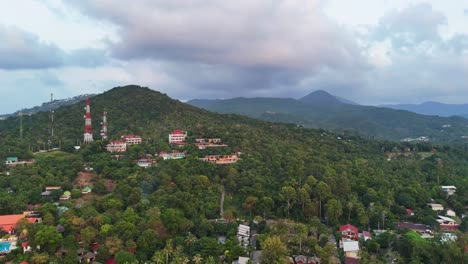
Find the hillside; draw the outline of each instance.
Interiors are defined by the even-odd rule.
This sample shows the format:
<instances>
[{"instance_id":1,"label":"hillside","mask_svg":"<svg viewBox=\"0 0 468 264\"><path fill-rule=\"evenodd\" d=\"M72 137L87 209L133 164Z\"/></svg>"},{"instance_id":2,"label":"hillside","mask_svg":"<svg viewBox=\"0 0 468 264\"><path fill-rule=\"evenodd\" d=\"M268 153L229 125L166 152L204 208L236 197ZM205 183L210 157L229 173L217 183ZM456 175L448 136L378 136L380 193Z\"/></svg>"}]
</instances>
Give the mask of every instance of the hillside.
<instances>
[{"instance_id":1,"label":"hillside","mask_svg":"<svg viewBox=\"0 0 468 264\"><path fill-rule=\"evenodd\" d=\"M427 203L433 199L460 215L465 212L468 160L464 146L444 146L368 140L353 136L337 135L327 131L301 128L290 124L277 124L238 115L213 113L180 102L153 90L136 86L115 87L91 99L94 132L98 130L99 112L108 111L110 139L116 139L126 132L143 136L143 144L132 146L118 157L106 152L96 132L94 143L75 151L73 147L83 135L83 102L57 109L56 137L50 139L53 146L59 142L63 151L35 154L28 152L28 148L41 146L48 141L48 113L40 113L23 118L24 138L18 139L18 116L0 122L0 157L3 161L6 155L37 159L34 165L7 168L0 166L0 209L3 214L22 213L29 205L42 204L36 210L42 214L43 223L34 225L21 223L21 229L28 229L21 242L27 239L34 251L29 254L12 253L6 257L14 263L25 260L36 263L36 258L58 263L75 263L77 249L92 250L98 245L96 260L102 263L114 258L119 263L152 261L160 263L186 263L197 257L209 264L221 264L220 255L230 263L238 257L247 255L247 251L238 243L236 235L238 224L247 224L259 235L252 247L267 249L268 239L278 238L287 255L309 254L317 256L324 262L341 256L335 246L327 242L341 224L350 223L362 230L371 230L384 227L394 231L396 221L413 221L432 226L438 232L436 213L427 208ZM374 245L363 243L363 252L370 252L361 258L373 262L371 256L384 260L385 253L395 254L405 264L418 257L423 263L464 262L463 247L454 243L444 245L436 239L422 250L418 240L388 233L384 239L372 239ZM134 161L162 151L186 151L186 159L166 160L157 156L153 167L143 170ZM240 153L240 159L234 164L219 165L199 160L206 154ZM230 146L217 149L199 149L192 144L197 137L219 137ZM187 130L187 146L168 145L168 133L175 129ZM59 202L60 207L66 206L68 210L61 213L55 204L64 191L70 191L71 199ZM457 194L448 198L439 185L457 185ZM63 191L54 191L48 198L40 195L46 186L60 186ZM92 186L92 193L82 194L82 181ZM405 208L413 208L416 216L406 216ZM55 254L60 247L73 254ZM82 173L88 167L93 167L92 172ZM225 237L225 243L218 243L219 237ZM63 232L56 231L59 224L63 226ZM465 237L460 234L460 245Z\"/></svg>"},{"instance_id":2,"label":"hillside","mask_svg":"<svg viewBox=\"0 0 468 264\"><path fill-rule=\"evenodd\" d=\"M222 100L192 100L187 103L212 111L223 113L236 113L275 122L293 123L311 128L319 128L333 130L339 132L345 131L362 135L367 137L394 140L400 140L406 138L416 138L422 136L428 137L435 142L464 142L463 136L468 135L468 120L461 117L443 117L422 115L402 110L397 110L381 107L365 106L348 103L323 91L317 91L298 100L283 98L238 98Z\"/></svg>"},{"instance_id":3,"label":"hillside","mask_svg":"<svg viewBox=\"0 0 468 264\"><path fill-rule=\"evenodd\" d=\"M436 102L426 102L419 104L403 104L385 105L381 105L381 107L385 107L395 109L411 111L419 114L430 115L436 115L446 117L453 116L457 116L468 117L468 104L447 104Z\"/></svg>"},{"instance_id":4,"label":"hillside","mask_svg":"<svg viewBox=\"0 0 468 264\"><path fill-rule=\"evenodd\" d=\"M38 112L48 112L50 111L51 103L49 102L45 102L40 105L41 106L36 106L29 108L22 109L13 113L0 115L0 120L5 119L11 116L15 116L19 115L20 111L23 115L29 115L34 114ZM84 100L88 97L92 97L95 95L93 94L88 94L84 95L81 95L70 98L64 99L57 99L53 100L54 111L55 110L63 106L71 105L79 102Z\"/></svg>"}]
</instances>

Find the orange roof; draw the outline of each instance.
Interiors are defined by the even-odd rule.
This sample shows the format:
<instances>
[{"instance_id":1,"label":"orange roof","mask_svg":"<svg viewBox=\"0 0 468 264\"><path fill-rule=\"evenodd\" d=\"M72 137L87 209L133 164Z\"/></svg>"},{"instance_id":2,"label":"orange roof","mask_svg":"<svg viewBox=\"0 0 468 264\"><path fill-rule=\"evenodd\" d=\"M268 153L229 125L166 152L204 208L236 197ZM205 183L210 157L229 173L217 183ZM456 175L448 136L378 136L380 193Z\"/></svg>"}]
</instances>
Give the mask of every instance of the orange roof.
<instances>
[{"instance_id":1,"label":"orange roof","mask_svg":"<svg viewBox=\"0 0 468 264\"><path fill-rule=\"evenodd\" d=\"M9 233L14 228L16 224L20 219L24 218L24 216L23 214L20 214L16 215L0 215L0 228L2 228L5 232Z\"/></svg>"}]
</instances>

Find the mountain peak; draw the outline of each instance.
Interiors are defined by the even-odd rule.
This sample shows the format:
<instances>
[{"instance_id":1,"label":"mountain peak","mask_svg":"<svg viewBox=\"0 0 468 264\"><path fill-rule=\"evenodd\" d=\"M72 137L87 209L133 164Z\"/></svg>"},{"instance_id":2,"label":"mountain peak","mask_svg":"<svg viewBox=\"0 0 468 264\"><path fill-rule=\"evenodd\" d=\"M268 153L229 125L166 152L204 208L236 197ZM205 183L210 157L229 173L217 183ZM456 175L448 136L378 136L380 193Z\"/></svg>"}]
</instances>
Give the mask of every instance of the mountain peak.
<instances>
[{"instance_id":1,"label":"mountain peak","mask_svg":"<svg viewBox=\"0 0 468 264\"><path fill-rule=\"evenodd\" d=\"M299 101L309 104L323 105L328 104L326 105L333 104L341 104L348 103L342 99L335 96L323 90L318 90L313 92L312 92L305 96L299 99Z\"/></svg>"}]
</instances>

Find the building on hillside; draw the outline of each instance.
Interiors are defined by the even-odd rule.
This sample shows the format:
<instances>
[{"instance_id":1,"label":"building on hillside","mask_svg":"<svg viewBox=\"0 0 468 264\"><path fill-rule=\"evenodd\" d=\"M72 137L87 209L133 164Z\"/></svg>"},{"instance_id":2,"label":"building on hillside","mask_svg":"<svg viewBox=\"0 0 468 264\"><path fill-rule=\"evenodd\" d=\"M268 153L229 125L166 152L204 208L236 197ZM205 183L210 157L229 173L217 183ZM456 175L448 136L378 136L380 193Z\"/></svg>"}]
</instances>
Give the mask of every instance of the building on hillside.
<instances>
[{"instance_id":1,"label":"building on hillside","mask_svg":"<svg viewBox=\"0 0 468 264\"><path fill-rule=\"evenodd\" d=\"M195 139L195 145L200 149L204 149L207 147L227 147L228 145L222 143L222 142L221 138L197 138L199 139Z\"/></svg>"},{"instance_id":2,"label":"building on hillside","mask_svg":"<svg viewBox=\"0 0 468 264\"><path fill-rule=\"evenodd\" d=\"M187 136L187 132L184 132L180 130L175 130L170 134L169 135L169 143L172 144L183 145L185 144L185 140Z\"/></svg>"},{"instance_id":3,"label":"building on hillside","mask_svg":"<svg viewBox=\"0 0 468 264\"><path fill-rule=\"evenodd\" d=\"M180 159L185 158L186 154L185 152L180 152L174 151L170 153L162 152L159 153L159 156L163 158L163 160L176 159Z\"/></svg>"},{"instance_id":4,"label":"building on hillside","mask_svg":"<svg viewBox=\"0 0 468 264\"><path fill-rule=\"evenodd\" d=\"M145 159L141 158L143 159L138 159L136 162L139 167L146 168L152 167L156 162L155 160L151 159Z\"/></svg>"},{"instance_id":5,"label":"building on hillside","mask_svg":"<svg viewBox=\"0 0 468 264\"><path fill-rule=\"evenodd\" d=\"M318 257L314 256L307 256L301 255L297 255L292 257L288 257L289 259L289 264L318 264L320 263L320 259ZM294 257L294 259L292 258Z\"/></svg>"},{"instance_id":6,"label":"building on hillside","mask_svg":"<svg viewBox=\"0 0 468 264\"><path fill-rule=\"evenodd\" d=\"M91 187L87 186L83 188L81 192L82 194L86 194L91 193L92 190Z\"/></svg>"},{"instance_id":7,"label":"building on hillside","mask_svg":"<svg viewBox=\"0 0 468 264\"><path fill-rule=\"evenodd\" d=\"M245 249L247 248L250 242L250 226L240 224L238 227L237 233L237 237L240 245Z\"/></svg>"},{"instance_id":8,"label":"building on hillside","mask_svg":"<svg viewBox=\"0 0 468 264\"><path fill-rule=\"evenodd\" d=\"M237 162L239 159L237 155L236 154L232 154L230 155L208 155L203 158L200 159L200 160L217 164L229 164Z\"/></svg>"},{"instance_id":9,"label":"building on hillside","mask_svg":"<svg viewBox=\"0 0 468 264\"><path fill-rule=\"evenodd\" d=\"M455 187L457 186L441 186L442 190L446 192L448 196L455 194L457 188Z\"/></svg>"},{"instance_id":10,"label":"building on hillside","mask_svg":"<svg viewBox=\"0 0 468 264\"><path fill-rule=\"evenodd\" d=\"M362 236L365 242L366 240L367 242L367 240L372 238L371 235L372 234L368 231L364 231L362 232Z\"/></svg>"},{"instance_id":11,"label":"building on hillside","mask_svg":"<svg viewBox=\"0 0 468 264\"><path fill-rule=\"evenodd\" d=\"M250 259L247 257L242 257L240 255L238 259L233 261L232 264L247 264Z\"/></svg>"},{"instance_id":12,"label":"building on hillside","mask_svg":"<svg viewBox=\"0 0 468 264\"><path fill-rule=\"evenodd\" d=\"M5 163L7 165L16 165L18 162L18 158L16 157L7 157Z\"/></svg>"},{"instance_id":13,"label":"building on hillside","mask_svg":"<svg viewBox=\"0 0 468 264\"><path fill-rule=\"evenodd\" d=\"M441 229L446 230L453 230L458 229L459 226L460 225L456 223L456 221L448 217L442 216L438 216L438 219L436 220L439 224Z\"/></svg>"},{"instance_id":14,"label":"building on hillside","mask_svg":"<svg viewBox=\"0 0 468 264\"><path fill-rule=\"evenodd\" d=\"M344 240L358 240L358 233L359 233L357 228L350 224L346 224L344 225L339 227L339 232L341 233L343 241Z\"/></svg>"},{"instance_id":15,"label":"building on hillside","mask_svg":"<svg viewBox=\"0 0 468 264\"><path fill-rule=\"evenodd\" d=\"M35 223L40 222L40 218L35 218L33 217L27 218L28 213L30 212L24 212L23 214L9 215L0 215L0 229L7 233L8 234L15 234L16 232L15 227L18 221L24 218L25 220L26 218L29 223Z\"/></svg>"},{"instance_id":16,"label":"building on hillside","mask_svg":"<svg viewBox=\"0 0 468 264\"><path fill-rule=\"evenodd\" d=\"M70 191L66 191L60 196L59 200L64 201L69 200L71 197L71 193Z\"/></svg>"},{"instance_id":17,"label":"building on hillside","mask_svg":"<svg viewBox=\"0 0 468 264\"><path fill-rule=\"evenodd\" d=\"M122 137L128 145L142 144L142 138L140 136L132 134L126 134L128 135L123 135Z\"/></svg>"},{"instance_id":18,"label":"building on hillside","mask_svg":"<svg viewBox=\"0 0 468 264\"><path fill-rule=\"evenodd\" d=\"M444 211L444 208L442 204L431 203L427 205L430 207L432 207L430 208L434 211Z\"/></svg>"},{"instance_id":19,"label":"building on hillside","mask_svg":"<svg viewBox=\"0 0 468 264\"><path fill-rule=\"evenodd\" d=\"M359 256L359 242L357 241L343 241L343 250L345 254L345 257L358 258Z\"/></svg>"},{"instance_id":20,"label":"building on hillside","mask_svg":"<svg viewBox=\"0 0 468 264\"><path fill-rule=\"evenodd\" d=\"M428 234L432 233L431 227L427 225L415 223L405 222L398 222L400 223L396 223L397 228L401 230L405 229L412 230L421 234Z\"/></svg>"},{"instance_id":21,"label":"building on hillside","mask_svg":"<svg viewBox=\"0 0 468 264\"><path fill-rule=\"evenodd\" d=\"M108 145L107 143L106 149L107 151L112 153L113 152L125 152L127 148L127 143L123 141L117 140L113 140L115 141L111 141Z\"/></svg>"},{"instance_id":22,"label":"building on hillside","mask_svg":"<svg viewBox=\"0 0 468 264\"><path fill-rule=\"evenodd\" d=\"M51 191L60 190L62 189L61 186L46 186L45 189L45 191Z\"/></svg>"},{"instance_id":23,"label":"building on hillside","mask_svg":"<svg viewBox=\"0 0 468 264\"><path fill-rule=\"evenodd\" d=\"M410 216L414 216L414 210L410 209L411 208L406 208L405 211L406 211L406 215Z\"/></svg>"},{"instance_id":24,"label":"building on hillside","mask_svg":"<svg viewBox=\"0 0 468 264\"><path fill-rule=\"evenodd\" d=\"M16 157L7 157L5 161L5 165L10 166L23 165L34 164L35 162L35 160L33 159L21 160Z\"/></svg>"},{"instance_id":25,"label":"building on hillside","mask_svg":"<svg viewBox=\"0 0 468 264\"><path fill-rule=\"evenodd\" d=\"M456 217L456 212L454 210L450 209L449 208L446 212L446 215L450 217Z\"/></svg>"}]
</instances>

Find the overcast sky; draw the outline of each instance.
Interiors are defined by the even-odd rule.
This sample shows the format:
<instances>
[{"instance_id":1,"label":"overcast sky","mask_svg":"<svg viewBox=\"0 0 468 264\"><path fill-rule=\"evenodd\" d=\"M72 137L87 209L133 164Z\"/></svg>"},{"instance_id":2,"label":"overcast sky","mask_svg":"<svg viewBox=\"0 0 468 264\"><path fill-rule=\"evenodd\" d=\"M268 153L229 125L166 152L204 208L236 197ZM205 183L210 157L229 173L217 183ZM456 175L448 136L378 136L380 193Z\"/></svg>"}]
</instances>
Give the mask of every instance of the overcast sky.
<instances>
[{"instance_id":1,"label":"overcast sky","mask_svg":"<svg viewBox=\"0 0 468 264\"><path fill-rule=\"evenodd\" d=\"M212 0L141 0L125 1L107 0L0 0L0 91L2 98L0 113L7 113L47 101L53 92L55 98L65 98L86 93L99 93L116 86L139 84L165 93L176 99L249 97L260 96L298 98L318 89L364 104L405 103L418 103L430 100L451 103L468 103L468 0L247 0L226 1Z\"/></svg>"}]
</instances>

